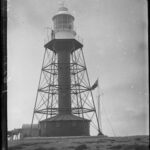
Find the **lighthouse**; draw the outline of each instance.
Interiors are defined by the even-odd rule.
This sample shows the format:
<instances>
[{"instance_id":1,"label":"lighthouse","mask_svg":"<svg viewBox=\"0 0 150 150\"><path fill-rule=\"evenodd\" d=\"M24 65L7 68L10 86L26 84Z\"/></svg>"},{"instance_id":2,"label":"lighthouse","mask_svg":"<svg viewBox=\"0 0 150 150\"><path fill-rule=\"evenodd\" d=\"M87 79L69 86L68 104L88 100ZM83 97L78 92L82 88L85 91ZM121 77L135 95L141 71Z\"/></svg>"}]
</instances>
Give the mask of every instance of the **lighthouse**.
<instances>
[{"instance_id":1,"label":"lighthouse","mask_svg":"<svg viewBox=\"0 0 150 150\"><path fill-rule=\"evenodd\" d=\"M46 137L55 136L90 136L90 123L96 126L98 133L100 129L97 115L94 101L92 93L92 89L90 85L85 61L82 48L83 48L83 44L79 39L75 30L74 29L74 16L69 12L68 8L63 5L61 5L58 10L58 11L52 18L53 23L53 27L51 31L51 39L46 42L44 46L45 50L42 66L39 84L37 92L35 104L33 112L32 125L36 117L39 125L40 136L48 136Z\"/></svg>"}]
</instances>

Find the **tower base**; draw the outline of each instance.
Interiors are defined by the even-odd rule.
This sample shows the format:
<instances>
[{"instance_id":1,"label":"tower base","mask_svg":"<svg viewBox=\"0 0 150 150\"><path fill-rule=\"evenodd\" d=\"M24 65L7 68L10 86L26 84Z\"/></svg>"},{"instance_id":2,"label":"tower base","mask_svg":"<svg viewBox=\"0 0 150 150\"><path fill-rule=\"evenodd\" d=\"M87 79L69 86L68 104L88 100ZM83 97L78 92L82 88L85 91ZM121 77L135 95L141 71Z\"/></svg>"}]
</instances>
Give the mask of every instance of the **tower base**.
<instances>
[{"instance_id":1,"label":"tower base","mask_svg":"<svg viewBox=\"0 0 150 150\"><path fill-rule=\"evenodd\" d=\"M40 136L46 137L57 136L88 136L90 135L89 128L90 120L84 119L74 115L70 114L65 115L61 114L62 115L57 115L53 117L40 121Z\"/></svg>"}]
</instances>

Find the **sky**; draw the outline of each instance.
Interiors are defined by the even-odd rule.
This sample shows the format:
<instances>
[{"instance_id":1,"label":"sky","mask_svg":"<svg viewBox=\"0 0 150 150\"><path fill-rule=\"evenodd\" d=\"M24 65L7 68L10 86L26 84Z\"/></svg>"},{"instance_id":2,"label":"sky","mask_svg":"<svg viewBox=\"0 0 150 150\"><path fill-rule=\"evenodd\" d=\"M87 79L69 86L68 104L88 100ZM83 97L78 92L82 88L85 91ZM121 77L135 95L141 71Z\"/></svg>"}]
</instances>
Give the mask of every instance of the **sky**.
<instances>
[{"instance_id":1,"label":"sky","mask_svg":"<svg viewBox=\"0 0 150 150\"><path fill-rule=\"evenodd\" d=\"M148 37L147 4L147 0L69 0L65 0L66 5L75 17L75 26L77 34L81 36L84 44L83 49L89 76L92 85L98 77L99 79L100 90L101 96L101 104L102 132L106 135L110 136L149 135L149 117L148 112L149 108L148 77ZM44 40L46 36L46 32L45 27L52 27L52 20L51 19L58 9L59 5L59 0L8 0L8 23L7 30L8 76L8 130L21 127L25 123L31 123L32 116L41 69L44 52Z\"/></svg>"}]
</instances>

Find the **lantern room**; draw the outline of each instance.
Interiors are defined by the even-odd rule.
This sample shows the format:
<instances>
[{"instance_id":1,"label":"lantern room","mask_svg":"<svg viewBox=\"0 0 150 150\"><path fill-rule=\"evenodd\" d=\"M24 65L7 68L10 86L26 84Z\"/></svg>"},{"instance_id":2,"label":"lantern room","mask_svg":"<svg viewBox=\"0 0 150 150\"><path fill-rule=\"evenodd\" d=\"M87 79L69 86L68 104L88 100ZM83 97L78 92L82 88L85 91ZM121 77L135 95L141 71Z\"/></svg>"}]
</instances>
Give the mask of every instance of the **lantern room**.
<instances>
[{"instance_id":1,"label":"lantern room","mask_svg":"<svg viewBox=\"0 0 150 150\"><path fill-rule=\"evenodd\" d=\"M68 39L69 37L69 39L74 37L76 34L74 30L74 18L65 6L61 6L58 10L59 11L55 14L57 15L54 15L52 19L53 21L53 27L55 34L55 38L60 39L66 39L64 38Z\"/></svg>"}]
</instances>

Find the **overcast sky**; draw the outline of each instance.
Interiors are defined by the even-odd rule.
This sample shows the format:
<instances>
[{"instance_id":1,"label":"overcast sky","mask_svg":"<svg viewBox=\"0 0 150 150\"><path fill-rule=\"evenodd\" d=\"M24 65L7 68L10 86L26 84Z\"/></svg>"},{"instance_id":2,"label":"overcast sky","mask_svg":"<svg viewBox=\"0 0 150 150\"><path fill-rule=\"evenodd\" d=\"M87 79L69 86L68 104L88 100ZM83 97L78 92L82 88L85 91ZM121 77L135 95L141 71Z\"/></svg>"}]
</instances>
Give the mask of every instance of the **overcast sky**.
<instances>
[{"instance_id":1,"label":"overcast sky","mask_svg":"<svg viewBox=\"0 0 150 150\"><path fill-rule=\"evenodd\" d=\"M112 131L111 126L117 136L149 134L148 123L148 61L147 14L147 5L146 0L66 0L66 4L69 9L75 15L75 24L77 33L84 39L84 45L83 49L91 84L99 77L99 81L101 93L105 93L101 96L102 110L102 127L103 133L110 136L114 135ZM31 121L36 95L40 74L42 61L44 53L44 39L46 36L45 27L52 26L52 22L51 19L58 9L58 0L9 0L8 3L8 83L8 129L20 128L23 123L31 123Z\"/></svg>"}]
</instances>

